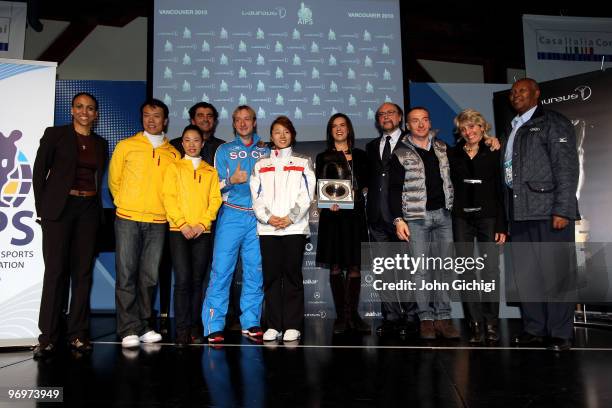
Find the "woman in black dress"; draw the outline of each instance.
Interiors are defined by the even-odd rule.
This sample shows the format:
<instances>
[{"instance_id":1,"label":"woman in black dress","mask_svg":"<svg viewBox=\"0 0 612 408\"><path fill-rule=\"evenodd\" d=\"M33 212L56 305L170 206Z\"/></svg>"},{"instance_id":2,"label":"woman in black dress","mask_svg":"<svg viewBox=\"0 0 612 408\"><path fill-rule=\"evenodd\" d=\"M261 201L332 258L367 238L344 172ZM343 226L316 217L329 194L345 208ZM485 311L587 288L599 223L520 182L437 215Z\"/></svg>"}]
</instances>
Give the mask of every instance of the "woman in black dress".
<instances>
[{"instance_id":1,"label":"woman in black dress","mask_svg":"<svg viewBox=\"0 0 612 408\"><path fill-rule=\"evenodd\" d=\"M351 179L354 191L354 209L340 209L336 204L332 208L320 210L316 260L317 264L330 269L330 284L337 315L334 325L334 333L339 334L351 329L364 333L370 333L370 328L359 316L358 309L361 281L360 267L361 259L361 242L367 240L367 232L365 218L365 201L362 193L366 183L367 172L366 163L366 155L364 151L353 147L355 138L352 123L346 114L338 113L330 117L327 126L327 149L316 156L316 179ZM342 274L346 269L346 279Z\"/></svg>"},{"instance_id":2,"label":"woman in black dress","mask_svg":"<svg viewBox=\"0 0 612 408\"><path fill-rule=\"evenodd\" d=\"M507 227L504 209L501 173L500 150L492 151L485 145L485 138L491 126L480 113L472 109L465 109L455 118L454 123L461 137L457 144L448 152L455 195L452 213L453 217L453 230L457 256L474 258L474 238L478 244L479 256L485 258L485 267L481 272L481 278L488 283L494 279L499 282L499 246L505 242ZM498 341L497 327L499 307L497 292L490 293L470 293L463 303L465 315L469 319L471 332L470 343L483 343L485 339L493 344ZM476 280L474 270L466 271L461 278L467 281Z\"/></svg>"}]
</instances>

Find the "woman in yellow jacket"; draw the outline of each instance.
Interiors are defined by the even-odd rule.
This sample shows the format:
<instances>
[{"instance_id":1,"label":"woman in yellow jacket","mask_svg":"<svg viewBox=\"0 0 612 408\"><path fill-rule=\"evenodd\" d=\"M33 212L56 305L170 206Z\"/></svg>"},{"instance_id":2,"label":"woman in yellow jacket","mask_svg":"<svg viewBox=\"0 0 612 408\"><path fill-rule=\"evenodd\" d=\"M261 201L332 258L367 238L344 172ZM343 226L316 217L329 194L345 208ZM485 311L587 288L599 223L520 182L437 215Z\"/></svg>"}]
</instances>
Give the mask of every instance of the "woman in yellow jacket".
<instances>
[{"instance_id":1,"label":"woman in yellow jacket","mask_svg":"<svg viewBox=\"0 0 612 408\"><path fill-rule=\"evenodd\" d=\"M174 291L174 309L177 335L176 340L177 345L187 345L194 339L202 338L199 332L203 297L203 286L204 274L211 256L211 226L217 215L218 210L222 202L217 173L215 169L201 159L200 152L204 143L201 130L196 125L189 125L183 130L182 143L185 153L184 158L168 166L164 177L163 192L163 201L170 229L169 241L175 278Z\"/></svg>"}]
</instances>

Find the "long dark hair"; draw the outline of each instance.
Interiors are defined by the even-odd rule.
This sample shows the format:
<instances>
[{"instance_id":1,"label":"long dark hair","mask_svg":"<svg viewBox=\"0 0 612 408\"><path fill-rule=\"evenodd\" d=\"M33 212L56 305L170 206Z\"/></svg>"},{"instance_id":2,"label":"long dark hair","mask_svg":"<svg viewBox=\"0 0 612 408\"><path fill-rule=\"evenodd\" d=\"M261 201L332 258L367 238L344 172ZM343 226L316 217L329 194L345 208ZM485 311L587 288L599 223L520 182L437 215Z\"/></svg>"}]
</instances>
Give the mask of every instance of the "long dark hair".
<instances>
[{"instance_id":1,"label":"long dark hair","mask_svg":"<svg viewBox=\"0 0 612 408\"><path fill-rule=\"evenodd\" d=\"M335 150L335 143L334 139L332 135L332 125L334 121L338 118L342 118L346 120L348 130L347 141L348 146L350 151L353 148L355 139L354 129L352 123L350 119L346 114L342 113L337 113L331 116L327 124L326 136L327 148L329 150Z\"/></svg>"}]
</instances>

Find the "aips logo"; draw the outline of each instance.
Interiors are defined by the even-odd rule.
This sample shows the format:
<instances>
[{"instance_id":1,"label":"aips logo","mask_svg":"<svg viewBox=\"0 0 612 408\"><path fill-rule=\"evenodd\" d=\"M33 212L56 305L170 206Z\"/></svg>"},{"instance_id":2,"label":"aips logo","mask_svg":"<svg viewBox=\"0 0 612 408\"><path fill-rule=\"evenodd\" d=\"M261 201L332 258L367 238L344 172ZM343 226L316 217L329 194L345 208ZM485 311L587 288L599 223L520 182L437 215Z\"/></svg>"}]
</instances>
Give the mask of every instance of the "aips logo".
<instances>
[{"instance_id":1,"label":"aips logo","mask_svg":"<svg viewBox=\"0 0 612 408\"><path fill-rule=\"evenodd\" d=\"M542 100L542 104L546 105L570 101L580 101L584 102L590 98L592 94L592 91L590 87L586 85L582 85L575 88L573 92L569 94L557 97L550 97L546 99Z\"/></svg>"},{"instance_id":2,"label":"aips logo","mask_svg":"<svg viewBox=\"0 0 612 408\"><path fill-rule=\"evenodd\" d=\"M19 208L23 203L30 192L32 185L32 169L24 153L17 149L16 142L22 138L22 132L18 130L13 130L7 137L0 131L0 233L6 230L19 232L26 235L21 238L11 237L10 242L13 245L17 245L21 246L29 244L33 240L34 234L33 229L22 222L23 218L32 220L35 214L31 211L15 211L14 209Z\"/></svg>"},{"instance_id":3,"label":"aips logo","mask_svg":"<svg viewBox=\"0 0 612 408\"><path fill-rule=\"evenodd\" d=\"M298 16L298 24L301 25L313 25L312 10L311 12L310 8L305 6L304 2L302 2L297 14Z\"/></svg>"}]
</instances>

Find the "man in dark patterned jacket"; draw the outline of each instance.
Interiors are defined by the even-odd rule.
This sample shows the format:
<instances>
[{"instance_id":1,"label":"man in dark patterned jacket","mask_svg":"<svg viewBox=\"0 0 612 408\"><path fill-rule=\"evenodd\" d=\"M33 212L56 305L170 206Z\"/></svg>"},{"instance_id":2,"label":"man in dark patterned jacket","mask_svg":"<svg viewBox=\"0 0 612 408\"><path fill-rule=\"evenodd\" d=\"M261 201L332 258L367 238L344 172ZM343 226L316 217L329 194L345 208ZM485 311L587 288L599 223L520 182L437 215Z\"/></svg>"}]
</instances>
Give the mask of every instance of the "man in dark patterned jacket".
<instances>
[{"instance_id":1,"label":"man in dark patterned jacket","mask_svg":"<svg viewBox=\"0 0 612 408\"><path fill-rule=\"evenodd\" d=\"M511 340L518 345L544 345L547 339L549 348L556 351L569 350L573 335L573 305L563 301L563 296L571 291L575 266L575 251L572 244L575 238L574 221L579 218L576 195L579 172L575 133L571 123L564 115L545 109L538 105L540 94L539 85L532 79L526 78L518 81L513 85L510 94L510 103L518 115L512 120L512 126L503 142L503 165L507 197L506 201L512 245L511 249L515 283L520 297L524 331Z\"/></svg>"}]
</instances>

